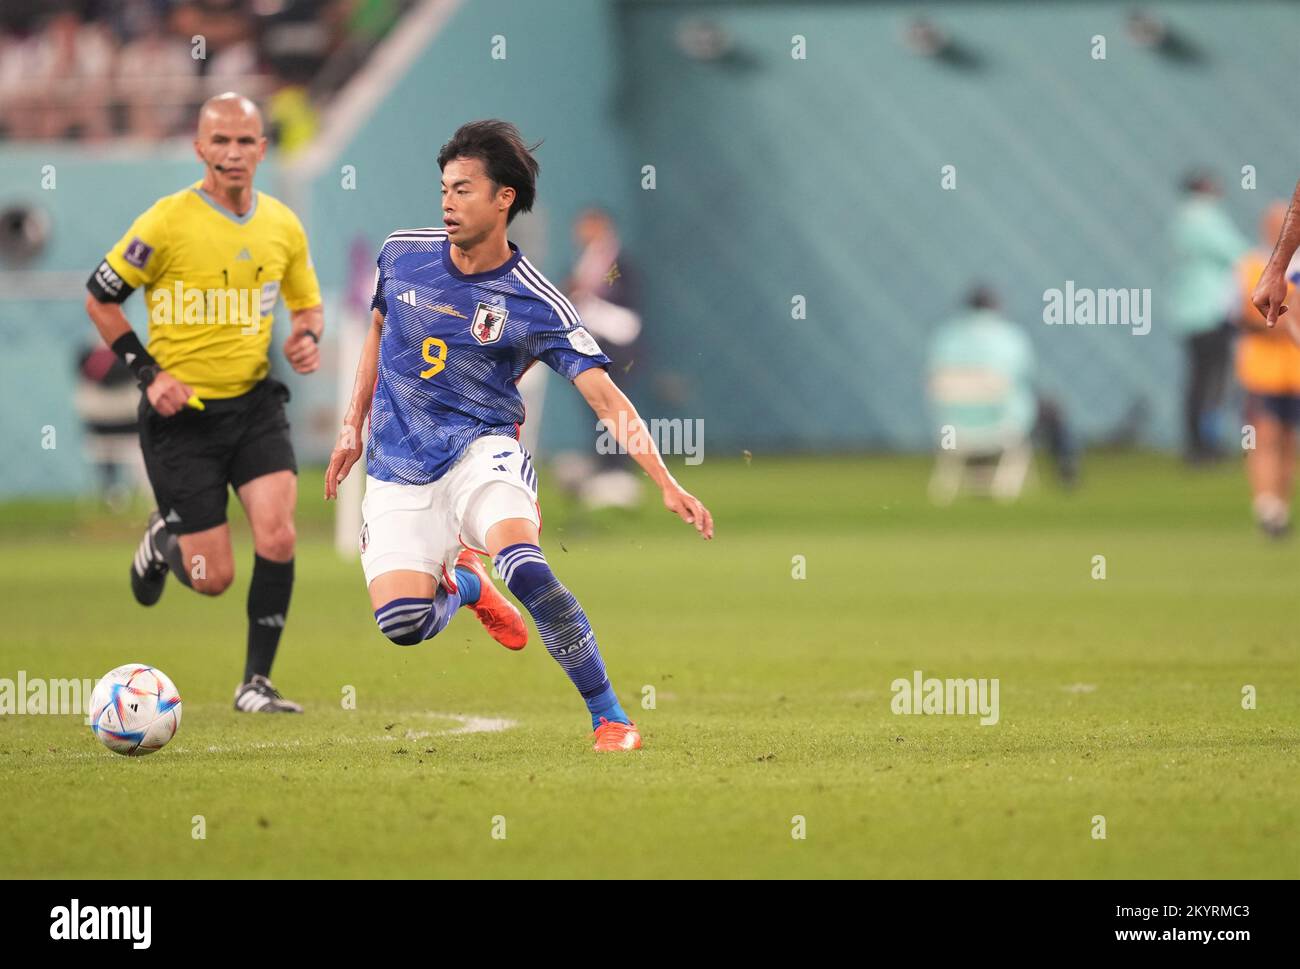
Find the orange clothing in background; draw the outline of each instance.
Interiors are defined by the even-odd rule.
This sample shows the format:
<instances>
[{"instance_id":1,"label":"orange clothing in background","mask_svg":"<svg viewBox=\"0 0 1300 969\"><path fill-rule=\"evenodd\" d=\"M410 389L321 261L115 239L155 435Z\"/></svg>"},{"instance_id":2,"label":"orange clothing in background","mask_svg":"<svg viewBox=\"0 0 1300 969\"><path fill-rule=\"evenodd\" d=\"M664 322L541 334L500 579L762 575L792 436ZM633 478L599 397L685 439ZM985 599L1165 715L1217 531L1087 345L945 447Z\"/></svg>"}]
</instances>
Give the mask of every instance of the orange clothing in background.
<instances>
[{"instance_id":1,"label":"orange clothing in background","mask_svg":"<svg viewBox=\"0 0 1300 969\"><path fill-rule=\"evenodd\" d=\"M1250 301L1250 297L1267 263L1269 253L1253 250L1241 258L1236 268L1241 304L1240 315L1244 333L1238 345L1236 359L1236 373L1243 387L1251 393L1269 395L1300 395L1300 348L1290 336L1288 322L1293 326L1300 325L1300 306L1296 302L1296 292L1294 284L1288 286L1287 302L1288 312L1273 329L1267 328L1265 319Z\"/></svg>"}]
</instances>

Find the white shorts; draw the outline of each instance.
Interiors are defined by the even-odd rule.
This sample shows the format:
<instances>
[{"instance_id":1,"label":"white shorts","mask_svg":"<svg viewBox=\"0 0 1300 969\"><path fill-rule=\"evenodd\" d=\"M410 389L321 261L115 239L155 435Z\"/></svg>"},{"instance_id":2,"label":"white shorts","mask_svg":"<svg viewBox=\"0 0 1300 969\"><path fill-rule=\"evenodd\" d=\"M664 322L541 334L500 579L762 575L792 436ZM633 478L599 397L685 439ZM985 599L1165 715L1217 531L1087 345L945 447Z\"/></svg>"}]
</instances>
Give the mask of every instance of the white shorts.
<instances>
[{"instance_id":1,"label":"white shorts","mask_svg":"<svg viewBox=\"0 0 1300 969\"><path fill-rule=\"evenodd\" d=\"M360 538L361 560L367 584L383 573L396 570L427 572L451 591L455 591L454 564L463 547L485 554L485 534L497 522L511 518L526 518L540 527L540 512L536 492L536 476L529 453L513 438L492 434L476 439L439 480L421 486L382 481L367 475Z\"/></svg>"}]
</instances>

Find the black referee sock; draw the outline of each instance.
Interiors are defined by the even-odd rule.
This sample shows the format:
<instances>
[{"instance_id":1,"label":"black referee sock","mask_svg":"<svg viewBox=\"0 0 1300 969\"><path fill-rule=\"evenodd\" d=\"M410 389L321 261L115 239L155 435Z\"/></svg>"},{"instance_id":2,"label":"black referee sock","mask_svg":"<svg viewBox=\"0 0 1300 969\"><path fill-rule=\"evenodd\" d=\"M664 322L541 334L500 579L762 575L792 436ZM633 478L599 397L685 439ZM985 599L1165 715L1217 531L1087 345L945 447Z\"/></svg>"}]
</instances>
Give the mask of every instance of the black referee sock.
<instances>
[{"instance_id":1,"label":"black referee sock","mask_svg":"<svg viewBox=\"0 0 1300 969\"><path fill-rule=\"evenodd\" d=\"M269 676L284 626L292 592L294 576L294 559L281 564L256 555L247 604L249 623L247 657L244 682L249 682L253 675Z\"/></svg>"},{"instance_id":2,"label":"black referee sock","mask_svg":"<svg viewBox=\"0 0 1300 969\"><path fill-rule=\"evenodd\" d=\"M163 529L157 540L158 546L163 555L171 574L185 585L192 588L192 582L189 570L183 560L179 537Z\"/></svg>"}]
</instances>

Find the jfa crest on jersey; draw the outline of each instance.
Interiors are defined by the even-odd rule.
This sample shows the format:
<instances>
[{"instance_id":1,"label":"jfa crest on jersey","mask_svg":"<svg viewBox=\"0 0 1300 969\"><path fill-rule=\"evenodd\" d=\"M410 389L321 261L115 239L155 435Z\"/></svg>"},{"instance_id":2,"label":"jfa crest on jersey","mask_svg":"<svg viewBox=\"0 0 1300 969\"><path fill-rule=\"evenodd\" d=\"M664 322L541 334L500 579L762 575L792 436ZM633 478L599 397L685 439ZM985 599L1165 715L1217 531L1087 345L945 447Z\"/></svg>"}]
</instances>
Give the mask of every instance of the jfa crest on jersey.
<instances>
[{"instance_id":1,"label":"jfa crest on jersey","mask_svg":"<svg viewBox=\"0 0 1300 969\"><path fill-rule=\"evenodd\" d=\"M471 331L478 342L482 344L494 343L499 340L504 330L505 321L508 315L508 310L480 302L477 306Z\"/></svg>"},{"instance_id":2,"label":"jfa crest on jersey","mask_svg":"<svg viewBox=\"0 0 1300 969\"><path fill-rule=\"evenodd\" d=\"M583 326L571 302L510 243L511 259L493 271L464 275L453 263L445 229L400 230L387 237L379 255L372 306L385 316L380 346L377 383L370 420L367 473L381 480L422 485L440 478L475 439L489 433L516 436L525 412L516 384L527 368L539 359L572 382L582 371L611 362Z\"/></svg>"}]
</instances>

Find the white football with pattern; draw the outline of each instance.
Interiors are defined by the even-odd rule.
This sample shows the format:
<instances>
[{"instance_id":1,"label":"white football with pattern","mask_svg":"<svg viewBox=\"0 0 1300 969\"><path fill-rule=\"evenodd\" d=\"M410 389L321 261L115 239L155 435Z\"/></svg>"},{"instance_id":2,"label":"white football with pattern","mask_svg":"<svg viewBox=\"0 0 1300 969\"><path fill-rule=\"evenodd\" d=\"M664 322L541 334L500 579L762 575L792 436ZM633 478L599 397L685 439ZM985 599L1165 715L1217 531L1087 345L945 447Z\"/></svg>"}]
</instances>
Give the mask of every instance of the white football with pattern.
<instances>
[{"instance_id":1,"label":"white football with pattern","mask_svg":"<svg viewBox=\"0 0 1300 969\"><path fill-rule=\"evenodd\" d=\"M141 663L122 665L103 676L92 693L90 707L92 729L95 735L108 749L126 756L142 756L159 750L173 738L181 722L181 696L172 681L161 671Z\"/></svg>"}]
</instances>

